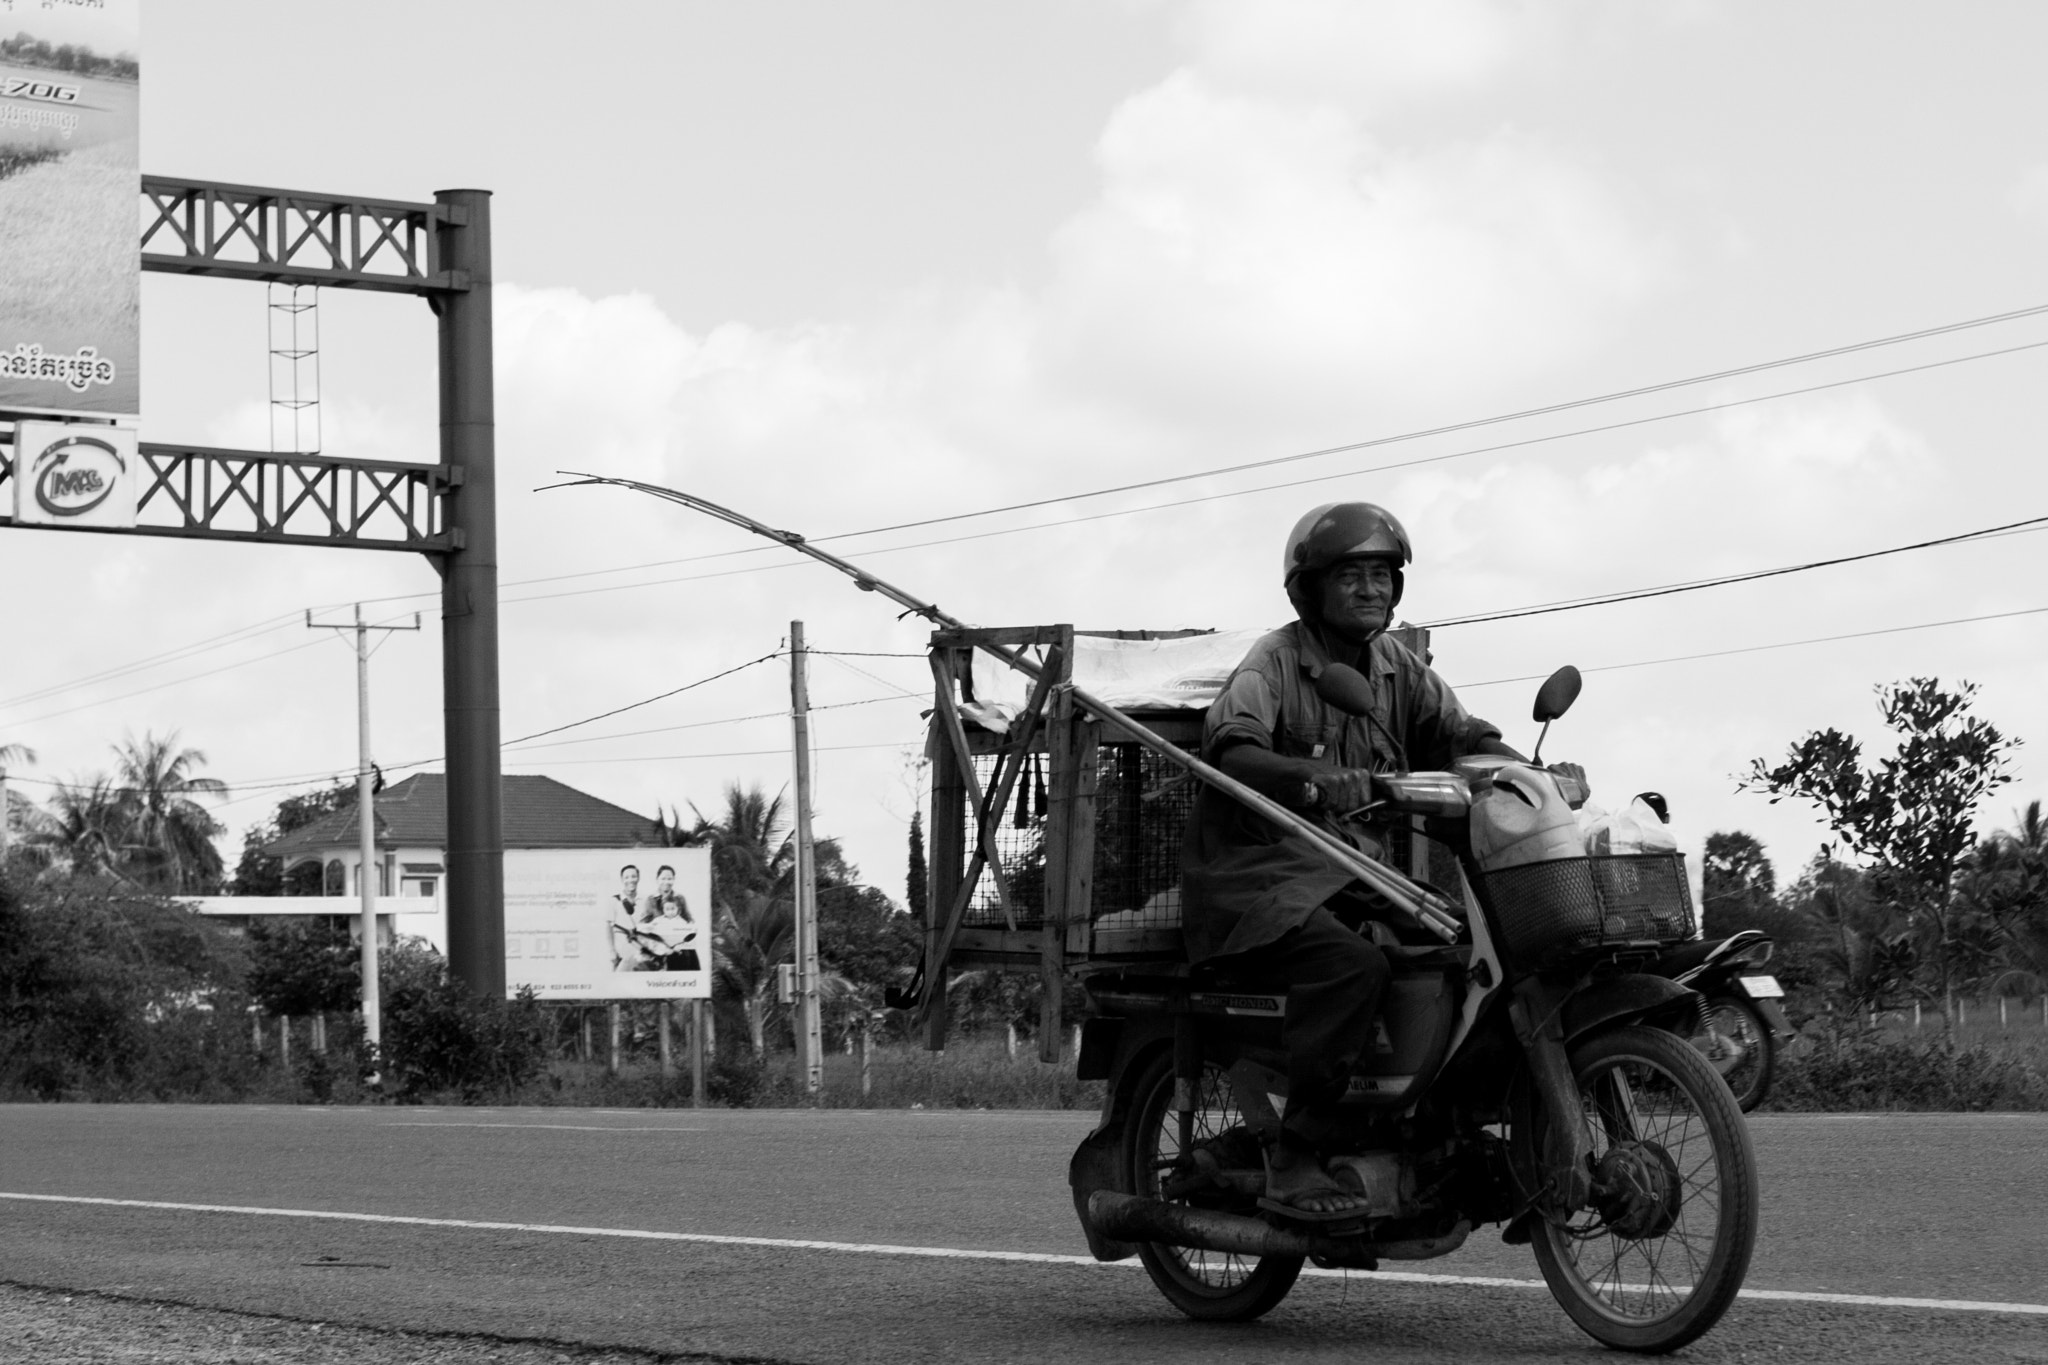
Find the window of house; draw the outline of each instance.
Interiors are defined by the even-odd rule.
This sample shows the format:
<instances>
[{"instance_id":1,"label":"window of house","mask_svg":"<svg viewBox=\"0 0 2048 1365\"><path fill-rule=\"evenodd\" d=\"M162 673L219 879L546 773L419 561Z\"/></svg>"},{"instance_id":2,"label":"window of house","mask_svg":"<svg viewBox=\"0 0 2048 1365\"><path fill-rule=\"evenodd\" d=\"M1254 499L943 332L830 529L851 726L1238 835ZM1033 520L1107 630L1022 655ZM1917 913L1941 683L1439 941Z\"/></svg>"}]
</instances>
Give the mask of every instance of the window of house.
<instances>
[{"instance_id":1,"label":"window of house","mask_svg":"<svg viewBox=\"0 0 2048 1365\"><path fill-rule=\"evenodd\" d=\"M348 894L347 883L347 869L339 859L333 859L326 863L324 875L324 894L340 896Z\"/></svg>"}]
</instances>

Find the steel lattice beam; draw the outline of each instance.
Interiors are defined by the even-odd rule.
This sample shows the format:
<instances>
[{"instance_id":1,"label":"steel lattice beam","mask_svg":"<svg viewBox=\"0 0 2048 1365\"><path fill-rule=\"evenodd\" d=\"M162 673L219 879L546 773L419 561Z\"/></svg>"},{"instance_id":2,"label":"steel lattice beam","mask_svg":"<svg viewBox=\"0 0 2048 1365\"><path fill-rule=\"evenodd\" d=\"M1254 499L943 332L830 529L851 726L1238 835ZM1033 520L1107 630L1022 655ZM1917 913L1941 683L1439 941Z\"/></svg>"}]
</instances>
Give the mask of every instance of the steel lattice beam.
<instances>
[{"instance_id":1,"label":"steel lattice beam","mask_svg":"<svg viewBox=\"0 0 2048 1365\"><path fill-rule=\"evenodd\" d=\"M430 295L469 289L467 272L442 268L437 226L465 226L467 210L461 205L380 200L149 176L140 181L146 221L141 240L144 270Z\"/></svg>"},{"instance_id":2,"label":"steel lattice beam","mask_svg":"<svg viewBox=\"0 0 2048 1365\"><path fill-rule=\"evenodd\" d=\"M443 467L149 443L139 447L145 472L138 500L138 524L124 533L445 554L462 547L463 536L446 526L444 498L461 479ZM0 447L0 506L11 504L12 446ZM0 514L0 526L12 526L13 518Z\"/></svg>"}]
</instances>

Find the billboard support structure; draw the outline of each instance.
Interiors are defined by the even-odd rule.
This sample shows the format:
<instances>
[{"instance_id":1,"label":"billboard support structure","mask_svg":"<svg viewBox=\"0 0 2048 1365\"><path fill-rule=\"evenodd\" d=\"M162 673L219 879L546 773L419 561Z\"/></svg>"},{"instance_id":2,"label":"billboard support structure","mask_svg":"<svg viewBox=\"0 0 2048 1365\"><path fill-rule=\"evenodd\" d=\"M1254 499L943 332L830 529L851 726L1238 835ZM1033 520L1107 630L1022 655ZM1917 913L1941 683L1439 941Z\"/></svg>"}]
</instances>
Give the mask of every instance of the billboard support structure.
<instances>
[{"instance_id":1,"label":"billboard support structure","mask_svg":"<svg viewBox=\"0 0 2048 1365\"><path fill-rule=\"evenodd\" d=\"M446 189L431 203L373 199L143 175L142 267L146 271L409 294L426 299L438 318L440 449L437 464L412 464L143 442L135 465L136 517L130 526L51 523L45 529L402 551L428 555L443 580L444 731L449 807L447 898L450 972L475 992L494 997L505 994L500 754L490 222L488 190ZM15 501L23 451L10 440L0 446L0 507ZM0 528L25 524L0 512Z\"/></svg>"}]
</instances>

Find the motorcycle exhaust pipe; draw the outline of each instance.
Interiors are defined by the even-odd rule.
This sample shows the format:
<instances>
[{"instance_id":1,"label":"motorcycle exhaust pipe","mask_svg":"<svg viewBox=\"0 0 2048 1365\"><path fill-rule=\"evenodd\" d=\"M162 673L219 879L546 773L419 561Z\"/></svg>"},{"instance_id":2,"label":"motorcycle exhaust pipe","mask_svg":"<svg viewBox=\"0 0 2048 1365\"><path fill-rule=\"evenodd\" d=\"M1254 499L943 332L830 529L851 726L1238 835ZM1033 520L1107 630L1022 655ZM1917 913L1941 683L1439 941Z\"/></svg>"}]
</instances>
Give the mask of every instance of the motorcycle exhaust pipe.
<instances>
[{"instance_id":1,"label":"motorcycle exhaust pipe","mask_svg":"<svg viewBox=\"0 0 2048 1365\"><path fill-rule=\"evenodd\" d=\"M1115 1240L1138 1243L1149 1242L1251 1256L1307 1256L1325 1253L1341 1244L1338 1239L1316 1237L1271 1225L1254 1218L1109 1191L1095 1191L1088 1199L1089 1220L1100 1233Z\"/></svg>"},{"instance_id":2,"label":"motorcycle exhaust pipe","mask_svg":"<svg viewBox=\"0 0 2048 1365\"><path fill-rule=\"evenodd\" d=\"M1276 1227L1259 1219L1098 1189L1088 1199L1088 1220L1101 1235L1122 1242L1148 1242L1251 1256L1320 1257L1346 1263L1369 1265L1375 1259L1410 1260L1432 1259L1458 1249L1468 1237L1472 1225L1462 1219L1440 1236L1368 1244L1358 1237L1330 1237Z\"/></svg>"}]
</instances>

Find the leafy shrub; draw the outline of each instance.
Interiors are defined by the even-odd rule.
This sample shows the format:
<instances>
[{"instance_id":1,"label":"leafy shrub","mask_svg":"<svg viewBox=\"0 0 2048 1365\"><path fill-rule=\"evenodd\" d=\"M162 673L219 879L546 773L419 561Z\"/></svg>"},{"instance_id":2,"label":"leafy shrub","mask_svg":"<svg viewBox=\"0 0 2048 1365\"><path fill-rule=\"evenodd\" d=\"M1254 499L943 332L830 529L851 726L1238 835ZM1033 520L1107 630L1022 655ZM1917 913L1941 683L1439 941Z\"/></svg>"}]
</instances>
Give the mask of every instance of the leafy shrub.
<instances>
[{"instance_id":1,"label":"leafy shrub","mask_svg":"<svg viewBox=\"0 0 2048 1365\"><path fill-rule=\"evenodd\" d=\"M243 1024L241 945L210 922L176 904L103 878L77 877L31 882L18 874L0 873L0 1093L43 1099L231 1098L246 1090L257 1068Z\"/></svg>"},{"instance_id":2,"label":"leafy shrub","mask_svg":"<svg viewBox=\"0 0 2048 1365\"><path fill-rule=\"evenodd\" d=\"M417 941L403 944L383 956L382 1050L379 1060L387 1093L405 1101L452 1092L466 1102L515 1091L540 1075L548 1061L547 1028L540 1006L529 989L510 1001L480 997L450 977L440 956Z\"/></svg>"},{"instance_id":3,"label":"leafy shrub","mask_svg":"<svg viewBox=\"0 0 2048 1365\"><path fill-rule=\"evenodd\" d=\"M1982 1046L1955 1047L1937 1040L1925 1044L1848 1028L1811 1031L1811 1050L1785 1054L1768 1102L1769 1109L1794 1112L2039 1110L2048 1108L2048 1075L2018 1055Z\"/></svg>"}]
</instances>

